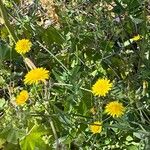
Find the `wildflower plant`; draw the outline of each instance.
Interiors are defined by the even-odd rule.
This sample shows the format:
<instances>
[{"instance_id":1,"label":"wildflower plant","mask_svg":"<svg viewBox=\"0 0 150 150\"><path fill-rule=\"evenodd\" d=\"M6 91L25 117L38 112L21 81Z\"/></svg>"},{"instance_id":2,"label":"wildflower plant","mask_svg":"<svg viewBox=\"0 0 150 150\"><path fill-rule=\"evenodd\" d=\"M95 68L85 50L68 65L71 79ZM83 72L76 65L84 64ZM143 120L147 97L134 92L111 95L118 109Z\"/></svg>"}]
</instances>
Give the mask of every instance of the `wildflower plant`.
<instances>
[{"instance_id":1,"label":"wildflower plant","mask_svg":"<svg viewBox=\"0 0 150 150\"><path fill-rule=\"evenodd\" d=\"M47 150L59 149L66 150L72 149L95 150L115 149L126 150L149 150L149 144L150 126L149 77L150 73L149 56L150 43L149 32L150 21L148 12L149 2L136 0L130 1L125 0L115 1L84 1L80 0L66 2L62 1L44 0L34 2L32 1L4 1L0 0L0 95L0 149L23 150L36 150L34 149ZM44 13L50 11L51 13Z\"/></svg>"}]
</instances>

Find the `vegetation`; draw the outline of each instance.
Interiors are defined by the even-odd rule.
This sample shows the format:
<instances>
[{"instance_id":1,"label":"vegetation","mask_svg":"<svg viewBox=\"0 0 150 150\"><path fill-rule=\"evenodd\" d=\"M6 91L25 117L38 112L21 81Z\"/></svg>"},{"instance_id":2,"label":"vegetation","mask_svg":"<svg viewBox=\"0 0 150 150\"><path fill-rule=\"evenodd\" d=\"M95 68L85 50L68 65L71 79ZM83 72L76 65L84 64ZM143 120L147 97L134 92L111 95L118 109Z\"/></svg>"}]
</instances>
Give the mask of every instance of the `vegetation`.
<instances>
[{"instance_id":1,"label":"vegetation","mask_svg":"<svg viewBox=\"0 0 150 150\"><path fill-rule=\"evenodd\" d=\"M0 0L0 125L0 149L5 150L50 150L54 149L59 150L150 150L150 99L149 95L150 89L149 85L150 77L150 10L150 4L148 0L76 0L69 1L50 0Z\"/></svg>"}]
</instances>

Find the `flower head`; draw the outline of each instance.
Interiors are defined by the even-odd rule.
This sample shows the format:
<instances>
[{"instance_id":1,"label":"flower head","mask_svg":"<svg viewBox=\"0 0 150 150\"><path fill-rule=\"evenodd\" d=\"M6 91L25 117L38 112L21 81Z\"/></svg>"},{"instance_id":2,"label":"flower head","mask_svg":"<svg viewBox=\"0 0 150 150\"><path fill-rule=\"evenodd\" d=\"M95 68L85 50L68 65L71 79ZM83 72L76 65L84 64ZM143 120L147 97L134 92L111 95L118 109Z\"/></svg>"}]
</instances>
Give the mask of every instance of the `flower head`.
<instances>
[{"instance_id":1,"label":"flower head","mask_svg":"<svg viewBox=\"0 0 150 150\"><path fill-rule=\"evenodd\" d=\"M24 82L25 84L29 84L30 85L35 83L36 84L40 82L38 81L43 81L43 82L47 79L49 78L49 71L44 68L40 67L42 68L36 68L29 71L25 76Z\"/></svg>"},{"instance_id":2,"label":"flower head","mask_svg":"<svg viewBox=\"0 0 150 150\"><path fill-rule=\"evenodd\" d=\"M110 83L110 80L104 78L102 79L98 79L98 81L93 85L92 90L93 94L96 96L106 96L106 94L110 91L112 87L112 83Z\"/></svg>"},{"instance_id":3,"label":"flower head","mask_svg":"<svg viewBox=\"0 0 150 150\"><path fill-rule=\"evenodd\" d=\"M22 105L23 104L28 100L29 96L28 92L26 90L22 90L19 94L16 99L16 104L18 105Z\"/></svg>"},{"instance_id":4,"label":"flower head","mask_svg":"<svg viewBox=\"0 0 150 150\"><path fill-rule=\"evenodd\" d=\"M30 51L32 44L28 39L21 39L23 40L18 40L17 44L16 42L15 50L20 54L25 54L25 53Z\"/></svg>"},{"instance_id":5,"label":"flower head","mask_svg":"<svg viewBox=\"0 0 150 150\"><path fill-rule=\"evenodd\" d=\"M136 41L141 40L142 39L142 35L141 37L139 34L137 35L132 38L131 39L131 40Z\"/></svg>"},{"instance_id":6,"label":"flower head","mask_svg":"<svg viewBox=\"0 0 150 150\"><path fill-rule=\"evenodd\" d=\"M111 116L114 117L119 117L123 115L125 110L125 108L122 103L117 102L119 101L114 101L109 103L108 103L105 108L105 112Z\"/></svg>"},{"instance_id":7,"label":"flower head","mask_svg":"<svg viewBox=\"0 0 150 150\"><path fill-rule=\"evenodd\" d=\"M89 126L90 129L93 134L100 133L102 130L102 123L98 121L96 121Z\"/></svg>"}]
</instances>

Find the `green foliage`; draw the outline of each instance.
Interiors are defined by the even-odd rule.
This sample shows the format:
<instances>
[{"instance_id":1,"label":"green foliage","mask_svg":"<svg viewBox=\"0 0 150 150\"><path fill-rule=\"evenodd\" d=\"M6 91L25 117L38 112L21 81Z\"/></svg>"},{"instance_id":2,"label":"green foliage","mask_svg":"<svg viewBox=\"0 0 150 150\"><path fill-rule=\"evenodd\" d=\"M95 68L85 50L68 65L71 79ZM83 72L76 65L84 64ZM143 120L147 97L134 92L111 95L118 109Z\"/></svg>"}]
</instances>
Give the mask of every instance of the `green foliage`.
<instances>
[{"instance_id":1,"label":"green foliage","mask_svg":"<svg viewBox=\"0 0 150 150\"><path fill-rule=\"evenodd\" d=\"M20 142L21 150L33 150L38 149L36 150L40 149L38 150L42 149L46 149L48 148L42 138L42 136L47 134L48 132L43 128L45 127L34 125L30 131L29 130L27 134Z\"/></svg>"},{"instance_id":2,"label":"green foliage","mask_svg":"<svg viewBox=\"0 0 150 150\"><path fill-rule=\"evenodd\" d=\"M4 0L3 2L0 0L0 8L1 12L0 23L0 119L0 149L9 150L47 150L51 149L82 150L150 150L150 102L149 98L150 88L149 84L150 80L150 40L149 36L150 22L149 9L150 5L148 0L143 1L135 0L108 0L102 1L96 0L56 1L55 2L55 11L47 3L45 7L38 1L31 2L26 0L23 4L18 0ZM43 67L50 71L50 78L46 82L34 85L25 85L23 80L26 74L31 68L24 58L28 58L38 67ZM113 83L113 87L106 97L100 97L94 96L91 90L92 86L100 78L107 78ZM121 102L125 107L124 115L119 118L114 118L105 114L105 106L110 102L115 100ZM32 48L27 54L23 55L18 54L15 50L15 42L20 39L29 39L32 43ZM23 106L16 105L15 101L18 94L23 88L29 92L29 98ZM92 134L89 127L90 124L97 120L102 121L102 133ZM58 15L58 20L53 21L48 11L52 14ZM141 38L137 40L133 40L138 34ZM94 108L94 113L90 110Z\"/></svg>"},{"instance_id":3,"label":"green foliage","mask_svg":"<svg viewBox=\"0 0 150 150\"><path fill-rule=\"evenodd\" d=\"M24 137L22 136L26 133L25 132L24 130L19 130L18 128L14 128L11 126L7 126L6 128L2 130L1 134L1 138L3 139L7 139L5 140L9 143L16 144L18 143L18 139Z\"/></svg>"}]
</instances>

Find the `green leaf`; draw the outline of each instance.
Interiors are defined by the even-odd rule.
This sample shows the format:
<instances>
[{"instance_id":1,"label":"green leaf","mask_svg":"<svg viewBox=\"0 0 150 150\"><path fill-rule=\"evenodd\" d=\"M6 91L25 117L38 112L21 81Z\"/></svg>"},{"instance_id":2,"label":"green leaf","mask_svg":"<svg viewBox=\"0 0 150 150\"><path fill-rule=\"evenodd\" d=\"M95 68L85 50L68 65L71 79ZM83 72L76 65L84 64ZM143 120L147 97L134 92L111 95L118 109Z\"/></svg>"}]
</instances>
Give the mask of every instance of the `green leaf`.
<instances>
[{"instance_id":1,"label":"green leaf","mask_svg":"<svg viewBox=\"0 0 150 150\"><path fill-rule=\"evenodd\" d=\"M133 139L130 135L126 137L127 142L128 141L132 141Z\"/></svg>"},{"instance_id":2,"label":"green leaf","mask_svg":"<svg viewBox=\"0 0 150 150\"><path fill-rule=\"evenodd\" d=\"M64 82L66 80L66 77L65 76L63 76L63 74L61 74L59 72L56 72L53 68L52 72L58 82L61 82L61 83L66 83ZM59 74L58 74L59 73Z\"/></svg>"},{"instance_id":3,"label":"green leaf","mask_svg":"<svg viewBox=\"0 0 150 150\"><path fill-rule=\"evenodd\" d=\"M130 15L130 17L135 24L139 24L143 22L143 20L138 18L135 18Z\"/></svg>"},{"instance_id":4,"label":"green leaf","mask_svg":"<svg viewBox=\"0 0 150 150\"><path fill-rule=\"evenodd\" d=\"M134 145L131 145L127 147L127 150L138 150L138 147Z\"/></svg>"},{"instance_id":5,"label":"green leaf","mask_svg":"<svg viewBox=\"0 0 150 150\"><path fill-rule=\"evenodd\" d=\"M5 102L5 100L6 99L2 98L0 100L0 109L4 106Z\"/></svg>"},{"instance_id":6,"label":"green leaf","mask_svg":"<svg viewBox=\"0 0 150 150\"><path fill-rule=\"evenodd\" d=\"M0 137L0 149L2 149L3 145L6 141L5 139L1 139Z\"/></svg>"},{"instance_id":7,"label":"green leaf","mask_svg":"<svg viewBox=\"0 0 150 150\"><path fill-rule=\"evenodd\" d=\"M42 126L34 125L30 131L28 133L20 142L21 150L36 150L34 149L39 150L47 150L47 146L45 142L43 141L42 136L44 136L48 131Z\"/></svg>"},{"instance_id":8,"label":"green leaf","mask_svg":"<svg viewBox=\"0 0 150 150\"><path fill-rule=\"evenodd\" d=\"M14 144L10 143L5 143L3 149L1 150L20 150L19 145Z\"/></svg>"},{"instance_id":9,"label":"green leaf","mask_svg":"<svg viewBox=\"0 0 150 150\"><path fill-rule=\"evenodd\" d=\"M134 132L133 135L139 139L143 140L141 139L143 139L143 134L139 132Z\"/></svg>"},{"instance_id":10,"label":"green leaf","mask_svg":"<svg viewBox=\"0 0 150 150\"><path fill-rule=\"evenodd\" d=\"M62 44L64 40L62 36L57 29L53 28L54 27L50 27L45 30L42 30L42 34L43 40L44 41L49 45L49 44L56 43L61 45ZM44 35L43 33L44 31Z\"/></svg>"},{"instance_id":11,"label":"green leaf","mask_svg":"<svg viewBox=\"0 0 150 150\"><path fill-rule=\"evenodd\" d=\"M6 44L2 42L1 44L0 42L0 61L2 61L9 60L11 56L12 59L18 59L18 55L19 56L15 50L11 50L13 49Z\"/></svg>"},{"instance_id":12,"label":"green leaf","mask_svg":"<svg viewBox=\"0 0 150 150\"><path fill-rule=\"evenodd\" d=\"M5 139L6 139L6 141L13 144L17 144L18 143L18 139L21 139L25 134L25 130L16 128L14 128L11 126L6 126L8 127L4 128L0 134L0 138Z\"/></svg>"},{"instance_id":13,"label":"green leaf","mask_svg":"<svg viewBox=\"0 0 150 150\"><path fill-rule=\"evenodd\" d=\"M7 45L1 44L0 45L0 59L1 61L7 59L9 59L10 55L10 49Z\"/></svg>"}]
</instances>

